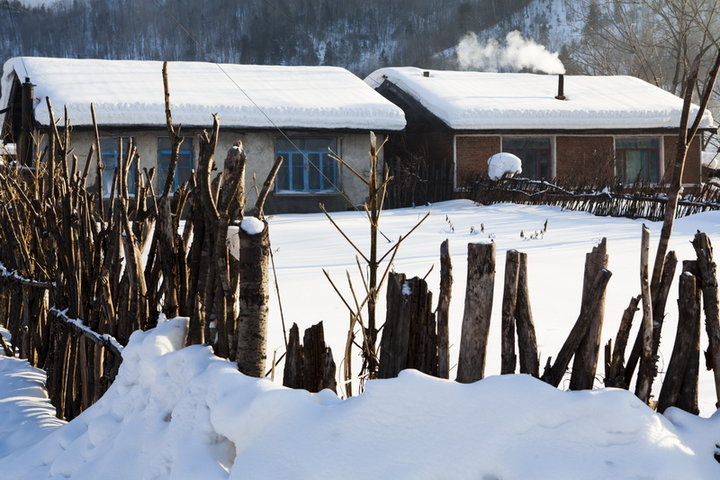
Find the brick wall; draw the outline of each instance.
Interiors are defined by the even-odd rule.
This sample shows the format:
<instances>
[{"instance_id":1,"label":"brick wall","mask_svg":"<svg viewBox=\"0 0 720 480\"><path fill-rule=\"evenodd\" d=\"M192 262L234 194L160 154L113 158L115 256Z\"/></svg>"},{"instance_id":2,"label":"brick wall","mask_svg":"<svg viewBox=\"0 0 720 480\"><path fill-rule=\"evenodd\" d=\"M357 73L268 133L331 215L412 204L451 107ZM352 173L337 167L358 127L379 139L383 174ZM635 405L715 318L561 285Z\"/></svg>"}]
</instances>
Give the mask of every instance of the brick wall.
<instances>
[{"instance_id":1,"label":"brick wall","mask_svg":"<svg viewBox=\"0 0 720 480\"><path fill-rule=\"evenodd\" d=\"M557 136L556 141L556 175L558 183L567 185L592 183L599 184L611 183L615 175L614 166L614 141L612 136Z\"/></svg>"},{"instance_id":2,"label":"brick wall","mask_svg":"<svg viewBox=\"0 0 720 480\"><path fill-rule=\"evenodd\" d=\"M701 180L701 145L699 136L695 137L688 150L683 175L683 183L690 184L698 184ZM677 136L664 136L664 143L665 174L663 178L663 182L670 182L672 178L672 167L676 159L677 145Z\"/></svg>"},{"instance_id":3,"label":"brick wall","mask_svg":"<svg viewBox=\"0 0 720 480\"><path fill-rule=\"evenodd\" d=\"M487 177L488 168L487 159L493 155L500 152L501 144L499 136L456 136L456 180L458 186L462 186L465 182L470 181L479 176Z\"/></svg>"}]
</instances>

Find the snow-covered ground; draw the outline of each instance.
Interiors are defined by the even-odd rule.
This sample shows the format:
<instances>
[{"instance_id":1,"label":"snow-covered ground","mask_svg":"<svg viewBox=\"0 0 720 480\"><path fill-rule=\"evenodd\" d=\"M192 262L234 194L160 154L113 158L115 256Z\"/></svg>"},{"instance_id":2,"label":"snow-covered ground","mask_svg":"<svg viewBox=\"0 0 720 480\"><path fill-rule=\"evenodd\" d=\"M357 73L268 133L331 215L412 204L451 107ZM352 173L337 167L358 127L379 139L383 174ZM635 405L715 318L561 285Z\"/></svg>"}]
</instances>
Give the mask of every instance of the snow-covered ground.
<instances>
[{"instance_id":1,"label":"snow-covered ground","mask_svg":"<svg viewBox=\"0 0 720 480\"><path fill-rule=\"evenodd\" d=\"M606 310L602 342L615 337L622 314L632 297L640 294L640 233L643 222L651 229L651 256L656 245L662 223L620 218L598 217L579 212L562 211L556 207L506 205L478 206L464 199L422 207L385 211L381 220L381 229L388 238L395 240L428 212L432 213L425 223L404 242L395 260L395 270L413 276L427 277L431 289L437 292L439 281L439 246L444 239L449 239L454 271L453 299L451 306L451 363L456 360L464 302L467 243L493 239L497 247L496 293L488 354L487 373L496 375L500 370L500 309L505 253L509 248L528 252L530 298L536 326L542 366L548 357L556 355L579 314L585 255L604 237L608 238L609 268L613 274L608 286ZM303 329L323 319L327 338L338 361L344 345L349 318L347 310L320 271L324 267L340 287L346 286L345 272L349 271L355 281L360 281L355 262L355 253L323 215L279 215L270 220L270 231L287 329L295 321ZM677 220L671 244L680 261L696 258L690 242L697 230L705 231L716 244L720 244L720 212L709 212ZM677 322L677 288L674 284L669 298L660 353L660 380L670 358ZM362 212L333 213L334 220L367 252L369 226ZM269 351L277 350L279 356L284 350L281 319L273 297ZM712 377L703 371L701 375L701 412L707 416L715 411ZM384 311L384 296L380 296L380 311ZM350 299L349 288L343 288ZM595 386L603 386L599 378ZM356 283L356 292L363 289ZM547 230L542 232L546 220Z\"/></svg>"},{"instance_id":2,"label":"snow-covered ground","mask_svg":"<svg viewBox=\"0 0 720 480\"><path fill-rule=\"evenodd\" d=\"M16 432L11 442L0 442L0 470L4 479L173 479L388 478L411 479L590 479L594 478L719 479L720 465L713 457L720 445L720 414L715 414L712 379L703 371L701 381L701 410L706 418L690 416L674 408L659 416L626 391L601 389L581 392L562 392L527 376L493 376L469 386L405 371L398 379L368 382L366 393L343 401L326 391L319 394L288 390L271 381L245 378L228 362L215 358L205 346L180 349L184 320L172 320L149 333L134 333L116 382L98 403L66 426L51 419L37 379L40 373L13 359L0 360L0 432ZM494 240L497 246L496 301L486 373L497 375L500 361L499 310L505 250L513 248L528 252L530 293L542 360L557 353L579 312L584 256L603 237L607 237L612 278L608 287L604 340L615 335L621 312L639 291L639 234L642 221L599 217L547 207L503 205L478 206L468 201L451 201L430 206L384 212L381 230L394 240L430 210L431 216L401 247L395 270L422 277L435 265L427 278L433 289L438 285L439 242L449 237L455 278L451 311L451 357L456 360L462 311L466 268L464 259L468 242ZM358 280L353 251L322 215L278 215L269 222L286 325L296 322L303 328L323 319L327 339L339 361L348 322L347 311L320 270L325 267L338 284L345 284L346 269ZM717 244L720 239L720 211L679 219L672 245L681 260L694 258L690 241L697 229L707 232ZM366 248L368 226L361 212L345 212L332 215L361 248ZM667 364L676 326L675 291L673 287L661 350L661 371ZM269 350L283 351L282 327L276 298L272 300ZM39 414L22 413L29 396L36 396ZM30 378L30 391L17 381L17 377ZM648 223L656 241L660 224Z\"/></svg>"},{"instance_id":3,"label":"snow-covered ground","mask_svg":"<svg viewBox=\"0 0 720 480\"><path fill-rule=\"evenodd\" d=\"M23 424L11 424L18 416L11 412L8 428L31 431L25 438L35 437L32 446L23 441L0 448L0 470L5 478L17 480L64 479L183 479L194 480L259 479L482 479L486 480L537 479L715 479L720 473L720 466L713 457L720 438L720 414L705 420L672 408L665 416L654 413L629 392L621 390L563 392L525 375L492 377L468 386L407 371L396 379L370 382L364 395L341 401L327 390L317 394L281 388L272 382L243 376L231 363L213 356L208 347L197 346L181 349L187 320L177 319L162 323L153 331L133 334L116 380L101 400L69 424L38 434L39 419L30 418Z\"/></svg>"}]
</instances>

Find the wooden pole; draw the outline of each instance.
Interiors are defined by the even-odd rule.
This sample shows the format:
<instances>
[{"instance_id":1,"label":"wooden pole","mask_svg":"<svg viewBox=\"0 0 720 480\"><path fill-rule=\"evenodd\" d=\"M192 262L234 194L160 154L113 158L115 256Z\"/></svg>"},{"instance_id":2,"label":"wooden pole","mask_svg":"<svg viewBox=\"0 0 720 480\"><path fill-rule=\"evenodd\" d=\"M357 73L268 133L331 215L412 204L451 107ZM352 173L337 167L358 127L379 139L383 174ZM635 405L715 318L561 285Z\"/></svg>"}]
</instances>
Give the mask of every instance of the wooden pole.
<instances>
[{"instance_id":1,"label":"wooden pole","mask_svg":"<svg viewBox=\"0 0 720 480\"><path fill-rule=\"evenodd\" d=\"M624 367L624 357L630 331L635 313L638 309L638 305L642 296L636 296L631 299L629 305L624 312L621 321L616 337L615 344L610 357L606 357L606 362L609 363L604 383L606 387L615 387L628 389L629 385L625 382Z\"/></svg>"},{"instance_id":2,"label":"wooden pole","mask_svg":"<svg viewBox=\"0 0 720 480\"><path fill-rule=\"evenodd\" d=\"M672 355L664 379L657 406L657 411L663 413L668 407L677 405L682 387L686 379L696 337L699 337L700 319L700 297L695 278L691 273L685 272L680 276L679 295L678 305L679 311L678 326ZM697 384L697 374L693 379Z\"/></svg>"},{"instance_id":3,"label":"wooden pole","mask_svg":"<svg viewBox=\"0 0 720 480\"><path fill-rule=\"evenodd\" d=\"M495 269L495 243L469 243L468 248L467 273L467 284L458 363L457 381L463 383L469 383L482 379L484 375L486 351L491 316L493 296Z\"/></svg>"},{"instance_id":4,"label":"wooden pole","mask_svg":"<svg viewBox=\"0 0 720 480\"><path fill-rule=\"evenodd\" d=\"M440 290L436 315L437 320L438 366L438 370L437 375L441 378L449 378L450 361L449 350L449 312L453 280L451 259L449 251L449 242L447 239L441 243L441 250L440 259L441 263L440 280Z\"/></svg>"},{"instance_id":5,"label":"wooden pole","mask_svg":"<svg viewBox=\"0 0 720 480\"><path fill-rule=\"evenodd\" d=\"M602 295L612 274L610 271L603 269L597 273L595 280L591 284L596 295L590 297L588 304L581 308L581 312L572 329L557 356L553 365L549 360L542 377L542 380L552 385L557 387L560 383L575 352L585 336L590 325L590 319L593 312L599 307Z\"/></svg>"},{"instance_id":6,"label":"wooden pole","mask_svg":"<svg viewBox=\"0 0 720 480\"><path fill-rule=\"evenodd\" d=\"M586 256L583 285L582 304L587 305L592 296L600 295L598 308L593 310L588 318L590 322L586 335L581 342L575 355L570 383L570 390L593 389L598 360L604 314L605 292L592 291L592 282L599 271L607 268L608 259L607 252L607 241L604 237L599 245L593 248Z\"/></svg>"},{"instance_id":7,"label":"wooden pole","mask_svg":"<svg viewBox=\"0 0 720 480\"><path fill-rule=\"evenodd\" d=\"M655 374L655 363L653 359L652 345L653 339L653 328L652 301L649 278L649 239L650 231L644 224L642 228L641 249L640 278L642 297L642 309L643 313L642 322L643 339L642 346L642 353L635 394L644 402L649 403L652 385Z\"/></svg>"},{"instance_id":8,"label":"wooden pole","mask_svg":"<svg viewBox=\"0 0 720 480\"><path fill-rule=\"evenodd\" d=\"M716 272L716 265L713 260L712 245L707 234L698 232L693 239L692 243L697 255L697 266L700 276L702 288L703 309L705 316L705 323L709 344L706 354L708 369L712 369L714 375L717 401L716 406L720 408L720 304L718 298L718 284Z\"/></svg>"},{"instance_id":9,"label":"wooden pole","mask_svg":"<svg viewBox=\"0 0 720 480\"><path fill-rule=\"evenodd\" d=\"M507 250L506 255L503 300L502 299L501 355L501 374L511 374L515 372L517 357L515 353L515 314L518 289L519 257L519 252L516 250Z\"/></svg>"},{"instance_id":10,"label":"wooden pole","mask_svg":"<svg viewBox=\"0 0 720 480\"><path fill-rule=\"evenodd\" d=\"M518 340L518 346L520 365L520 373L529 374L539 379L539 362L537 341L532 312L530 307L528 281L527 264L527 254L519 252L518 257L519 263L517 297L515 312Z\"/></svg>"},{"instance_id":11,"label":"wooden pole","mask_svg":"<svg viewBox=\"0 0 720 480\"><path fill-rule=\"evenodd\" d=\"M283 385L287 387L296 389L303 388L303 368L302 345L300 344L298 324L293 323L289 334L287 350L285 358L285 362L283 380Z\"/></svg>"}]
</instances>

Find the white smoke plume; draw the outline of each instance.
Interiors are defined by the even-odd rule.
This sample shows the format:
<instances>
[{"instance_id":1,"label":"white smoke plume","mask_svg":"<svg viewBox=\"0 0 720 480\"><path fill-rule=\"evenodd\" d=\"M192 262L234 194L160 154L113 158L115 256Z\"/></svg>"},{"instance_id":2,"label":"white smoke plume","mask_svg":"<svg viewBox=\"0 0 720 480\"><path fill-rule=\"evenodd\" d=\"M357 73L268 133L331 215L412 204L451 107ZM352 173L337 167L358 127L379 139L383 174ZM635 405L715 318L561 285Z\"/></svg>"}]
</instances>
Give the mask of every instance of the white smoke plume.
<instances>
[{"instance_id":1,"label":"white smoke plume","mask_svg":"<svg viewBox=\"0 0 720 480\"><path fill-rule=\"evenodd\" d=\"M550 52L543 46L531 40L525 40L517 29L507 34L504 46L494 39L490 39L484 44L480 43L475 33L469 33L462 38L456 49L457 60L460 68L465 70L472 69L484 71L513 71L528 70L553 74L565 74L565 68L559 58L559 54L555 52Z\"/></svg>"}]
</instances>

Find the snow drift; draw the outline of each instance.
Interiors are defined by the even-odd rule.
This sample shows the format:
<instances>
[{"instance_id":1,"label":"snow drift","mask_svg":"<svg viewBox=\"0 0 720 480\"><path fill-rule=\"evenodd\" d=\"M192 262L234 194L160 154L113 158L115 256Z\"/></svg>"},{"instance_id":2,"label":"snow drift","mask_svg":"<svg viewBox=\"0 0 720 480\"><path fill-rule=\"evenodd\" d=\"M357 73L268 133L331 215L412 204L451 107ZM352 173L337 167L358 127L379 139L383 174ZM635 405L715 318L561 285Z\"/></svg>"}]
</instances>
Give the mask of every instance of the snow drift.
<instances>
[{"instance_id":1,"label":"snow drift","mask_svg":"<svg viewBox=\"0 0 720 480\"><path fill-rule=\"evenodd\" d=\"M612 389L565 393L530 377L518 375L492 377L468 386L406 370L398 379L371 381L365 394L343 401L327 390L316 394L276 386L267 380L250 378L239 373L233 364L215 357L207 346L182 347L188 320L180 318L164 322L150 332L135 332L123 353L124 360L115 383L101 400L69 424L58 426L30 448L0 452L0 470L5 478L22 479L287 479L332 478L355 479L515 479L604 478L703 479L719 478L720 466L713 458L716 443L720 443L720 414L704 420L671 408L666 416L654 413L629 392Z\"/></svg>"}]
</instances>

